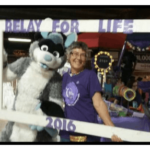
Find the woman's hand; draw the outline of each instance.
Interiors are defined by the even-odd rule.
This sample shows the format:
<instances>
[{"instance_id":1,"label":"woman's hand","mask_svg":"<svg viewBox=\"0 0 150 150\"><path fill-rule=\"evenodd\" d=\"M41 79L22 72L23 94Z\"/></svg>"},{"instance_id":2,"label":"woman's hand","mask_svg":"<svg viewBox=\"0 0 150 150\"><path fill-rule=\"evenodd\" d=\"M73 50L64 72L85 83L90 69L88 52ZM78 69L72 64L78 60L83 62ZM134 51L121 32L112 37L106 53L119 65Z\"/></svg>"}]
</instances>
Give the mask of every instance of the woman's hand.
<instances>
[{"instance_id":1,"label":"woman's hand","mask_svg":"<svg viewBox=\"0 0 150 150\"><path fill-rule=\"evenodd\" d=\"M114 142L124 142L120 139L122 138L120 138L116 135L112 135L111 140Z\"/></svg>"}]
</instances>

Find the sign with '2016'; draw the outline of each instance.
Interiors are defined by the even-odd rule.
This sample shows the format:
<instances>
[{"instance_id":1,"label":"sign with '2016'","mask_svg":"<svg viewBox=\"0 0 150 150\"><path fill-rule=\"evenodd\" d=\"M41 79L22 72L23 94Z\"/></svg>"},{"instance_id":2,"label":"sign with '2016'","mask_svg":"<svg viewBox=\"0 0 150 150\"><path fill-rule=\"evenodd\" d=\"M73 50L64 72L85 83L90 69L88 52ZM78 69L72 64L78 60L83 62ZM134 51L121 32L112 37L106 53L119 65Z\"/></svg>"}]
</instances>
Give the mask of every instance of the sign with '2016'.
<instances>
[{"instance_id":1,"label":"sign with '2016'","mask_svg":"<svg viewBox=\"0 0 150 150\"><path fill-rule=\"evenodd\" d=\"M63 130L75 132L76 128L75 123L74 125L73 120L68 120L70 121L67 120L58 118L54 119L50 117L48 117L45 119L49 121L49 122L46 127L53 128L60 130Z\"/></svg>"}]
</instances>

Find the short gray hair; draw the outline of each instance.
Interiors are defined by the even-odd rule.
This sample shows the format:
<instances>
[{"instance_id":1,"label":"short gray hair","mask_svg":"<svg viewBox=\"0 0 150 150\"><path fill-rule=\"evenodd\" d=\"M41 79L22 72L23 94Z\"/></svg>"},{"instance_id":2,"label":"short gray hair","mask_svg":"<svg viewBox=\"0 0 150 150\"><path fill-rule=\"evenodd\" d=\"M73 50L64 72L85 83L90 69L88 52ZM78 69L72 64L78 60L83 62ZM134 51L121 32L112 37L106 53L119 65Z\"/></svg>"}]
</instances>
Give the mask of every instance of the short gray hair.
<instances>
[{"instance_id":1,"label":"short gray hair","mask_svg":"<svg viewBox=\"0 0 150 150\"><path fill-rule=\"evenodd\" d=\"M87 54L88 48L88 47L86 43L77 41L75 42L73 42L66 50L67 55L71 55L69 54L74 50L72 49L79 48L86 52Z\"/></svg>"}]
</instances>

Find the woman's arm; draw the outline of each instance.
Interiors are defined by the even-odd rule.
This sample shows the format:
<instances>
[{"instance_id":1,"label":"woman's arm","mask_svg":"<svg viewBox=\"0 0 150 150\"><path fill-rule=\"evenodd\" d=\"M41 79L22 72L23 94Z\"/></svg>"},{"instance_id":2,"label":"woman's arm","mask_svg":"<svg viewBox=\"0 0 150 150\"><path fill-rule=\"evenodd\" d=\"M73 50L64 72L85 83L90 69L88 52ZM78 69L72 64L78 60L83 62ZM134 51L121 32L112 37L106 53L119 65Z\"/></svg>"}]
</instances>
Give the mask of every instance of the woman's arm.
<instances>
[{"instance_id":1,"label":"woman's arm","mask_svg":"<svg viewBox=\"0 0 150 150\"><path fill-rule=\"evenodd\" d=\"M108 111L107 106L104 101L103 101L100 93L98 92L96 92L93 97L93 99L92 97L94 107L96 110L99 116L103 121L105 125L107 125L114 126L113 122L112 122Z\"/></svg>"},{"instance_id":2,"label":"woman's arm","mask_svg":"<svg viewBox=\"0 0 150 150\"><path fill-rule=\"evenodd\" d=\"M98 92L96 92L92 98L94 107L96 110L98 114L103 121L105 125L114 126L113 122L112 122L108 111L107 106L104 101L103 101L100 93ZM112 135L111 140L115 142L122 142L122 141L118 136L114 135Z\"/></svg>"}]
</instances>

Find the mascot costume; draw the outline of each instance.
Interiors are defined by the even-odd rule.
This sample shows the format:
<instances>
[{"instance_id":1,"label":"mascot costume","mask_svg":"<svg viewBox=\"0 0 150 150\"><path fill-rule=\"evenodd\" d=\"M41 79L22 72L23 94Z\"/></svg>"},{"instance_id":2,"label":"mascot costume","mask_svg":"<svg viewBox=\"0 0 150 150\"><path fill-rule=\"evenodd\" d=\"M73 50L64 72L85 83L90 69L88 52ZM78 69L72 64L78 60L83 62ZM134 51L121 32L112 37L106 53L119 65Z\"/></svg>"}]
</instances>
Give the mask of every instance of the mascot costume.
<instances>
[{"instance_id":1,"label":"mascot costume","mask_svg":"<svg viewBox=\"0 0 150 150\"><path fill-rule=\"evenodd\" d=\"M30 45L29 52L29 57L23 57L19 59L11 64L7 64L7 55L4 50L3 76L3 81L5 82L12 81L16 79L18 80L17 92L16 93L14 105L13 110L22 112L32 114L59 117L64 118L63 107L63 101L61 93L61 86L62 78L58 72L57 73L58 68L62 68L66 61L65 49L69 46L75 41L77 40L76 34L72 33L69 35L67 37L60 33L54 33L42 32L35 36L36 40ZM58 134L58 132L56 129L46 128L38 126L30 125L14 122L8 122L7 124L1 133L0 138L0 142L50 142L54 140Z\"/></svg>"}]
</instances>

